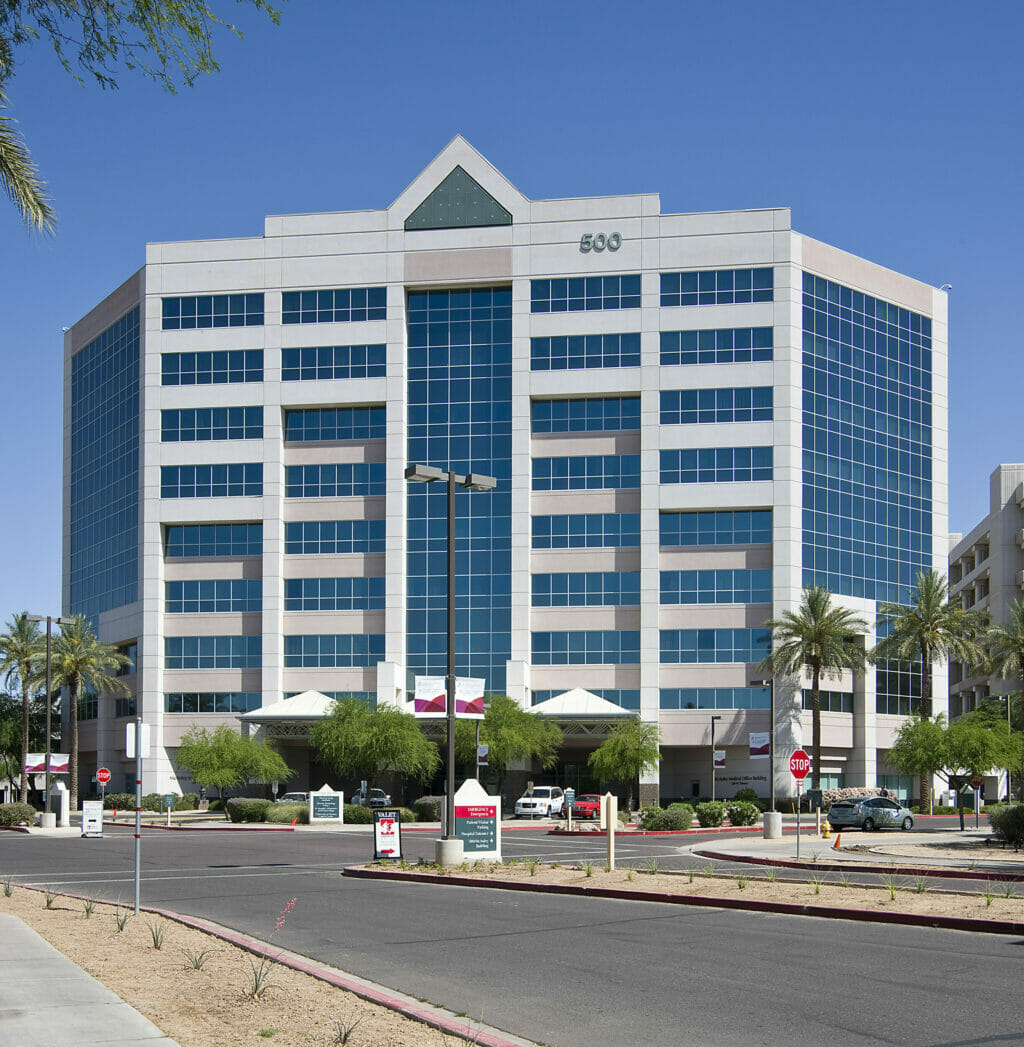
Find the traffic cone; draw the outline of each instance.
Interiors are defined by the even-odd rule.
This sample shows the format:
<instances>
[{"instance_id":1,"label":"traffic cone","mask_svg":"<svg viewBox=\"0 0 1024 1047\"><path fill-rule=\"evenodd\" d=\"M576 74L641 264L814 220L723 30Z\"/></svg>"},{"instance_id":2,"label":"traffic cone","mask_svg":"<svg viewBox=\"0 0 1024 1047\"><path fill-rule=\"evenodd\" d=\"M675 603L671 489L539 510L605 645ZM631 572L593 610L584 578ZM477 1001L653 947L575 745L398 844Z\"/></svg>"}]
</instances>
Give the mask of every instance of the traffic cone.
<instances>
[{"instance_id":1,"label":"traffic cone","mask_svg":"<svg viewBox=\"0 0 1024 1047\"><path fill-rule=\"evenodd\" d=\"M838 850L841 849L841 833L837 832L835 841L832 849Z\"/></svg>"}]
</instances>

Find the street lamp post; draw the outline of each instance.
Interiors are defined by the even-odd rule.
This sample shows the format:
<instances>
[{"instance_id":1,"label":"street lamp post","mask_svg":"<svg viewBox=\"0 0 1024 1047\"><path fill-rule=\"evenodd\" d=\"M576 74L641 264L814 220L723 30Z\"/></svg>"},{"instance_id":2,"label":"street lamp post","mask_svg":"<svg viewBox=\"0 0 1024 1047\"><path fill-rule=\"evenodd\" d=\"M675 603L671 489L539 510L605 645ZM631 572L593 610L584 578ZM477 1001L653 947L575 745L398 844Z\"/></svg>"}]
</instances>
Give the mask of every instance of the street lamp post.
<instances>
[{"instance_id":1,"label":"street lamp post","mask_svg":"<svg viewBox=\"0 0 1024 1047\"><path fill-rule=\"evenodd\" d=\"M712 761L712 776L711 780L712 784L711 799L714 803L716 792L716 761L715 738L716 721L722 720L722 716L716 715L711 715L711 739Z\"/></svg>"},{"instance_id":2,"label":"street lamp post","mask_svg":"<svg viewBox=\"0 0 1024 1047\"><path fill-rule=\"evenodd\" d=\"M44 809L45 813L50 814L51 754L51 694L52 682L51 663L52 623L56 622L61 626L74 624L74 618L67 618L26 614L26 620L34 622L46 622L46 657L45 662L46 672L45 711L46 750L45 755L45 786Z\"/></svg>"},{"instance_id":3,"label":"street lamp post","mask_svg":"<svg viewBox=\"0 0 1024 1047\"><path fill-rule=\"evenodd\" d=\"M447 767L446 778L446 818L444 836L439 846L439 854L450 857L454 849L452 842L457 840L455 829L455 689L455 494L456 486L478 491L493 490L497 484L496 478L474 473L463 475L434 467L421 465L410 465L405 470L405 479L429 483L440 480L447 480L447 638L446 693Z\"/></svg>"},{"instance_id":4,"label":"street lamp post","mask_svg":"<svg viewBox=\"0 0 1024 1047\"><path fill-rule=\"evenodd\" d=\"M770 730L769 734L770 780L770 808L773 813L776 809L775 784L775 711L774 688L774 678L749 681L750 686L768 687L770 699Z\"/></svg>"}]
</instances>

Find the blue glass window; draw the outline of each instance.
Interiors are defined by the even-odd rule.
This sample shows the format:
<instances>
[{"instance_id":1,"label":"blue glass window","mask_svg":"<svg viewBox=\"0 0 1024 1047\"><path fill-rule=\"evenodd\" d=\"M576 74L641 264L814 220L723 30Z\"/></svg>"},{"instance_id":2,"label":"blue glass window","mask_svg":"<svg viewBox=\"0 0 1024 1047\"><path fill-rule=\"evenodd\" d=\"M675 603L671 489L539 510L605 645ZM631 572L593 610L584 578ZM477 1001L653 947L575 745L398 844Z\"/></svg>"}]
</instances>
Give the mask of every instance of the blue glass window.
<instances>
[{"instance_id":1,"label":"blue glass window","mask_svg":"<svg viewBox=\"0 0 1024 1047\"><path fill-rule=\"evenodd\" d=\"M385 463L342 463L286 466L285 496L298 498L366 496L383 495L385 491Z\"/></svg>"},{"instance_id":2,"label":"blue glass window","mask_svg":"<svg viewBox=\"0 0 1024 1047\"><path fill-rule=\"evenodd\" d=\"M772 603L771 569L713 569L703 570L661 571L661 604L725 604Z\"/></svg>"},{"instance_id":3,"label":"blue glass window","mask_svg":"<svg viewBox=\"0 0 1024 1047\"><path fill-rule=\"evenodd\" d=\"M678 390L663 390L660 395L660 424L729 423L760 421L771 421L773 417L773 388L769 387L713 388Z\"/></svg>"},{"instance_id":4,"label":"blue glass window","mask_svg":"<svg viewBox=\"0 0 1024 1047\"><path fill-rule=\"evenodd\" d=\"M385 411L384 406L362 406L356 407L318 408L285 411L285 438L287 442L322 442L353 440L382 439L386 436Z\"/></svg>"},{"instance_id":5,"label":"blue glass window","mask_svg":"<svg viewBox=\"0 0 1024 1047\"><path fill-rule=\"evenodd\" d=\"M805 272L803 276L803 577L803 585L823 585L835 593L882 601L903 601L917 574L932 566L932 396L931 321L926 317Z\"/></svg>"},{"instance_id":6,"label":"blue glass window","mask_svg":"<svg viewBox=\"0 0 1024 1047\"><path fill-rule=\"evenodd\" d=\"M638 513L595 513L536 516L532 518L532 548L539 549L597 547L613 548L618 547L638 547L640 543L640 517Z\"/></svg>"},{"instance_id":7,"label":"blue glass window","mask_svg":"<svg viewBox=\"0 0 1024 1047\"><path fill-rule=\"evenodd\" d=\"M162 330L170 330L251 326L260 326L264 324L264 293L244 293L239 294L163 297L162 302Z\"/></svg>"},{"instance_id":8,"label":"blue glass window","mask_svg":"<svg viewBox=\"0 0 1024 1047\"><path fill-rule=\"evenodd\" d=\"M262 608L262 581L258 579L237 579L178 580L165 582L165 613L172 614L237 612L242 613L260 612Z\"/></svg>"},{"instance_id":9,"label":"blue glass window","mask_svg":"<svg viewBox=\"0 0 1024 1047\"><path fill-rule=\"evenodd\" d=\"M372 667L384 659L384 634L314 634L310 635L284 635L284 667Z\"/></svg>"},{"instance_id":10,"label":"blue glass window","mask_svg":"<svg viewBox=\"0 0 1024 1047\"><path fill-rule=\"evenodd\" d=\"M383 610L385 605L385 579L381 577L341 577L337 578L307 578L285 579L285 610L297 611Z\"/></svg>"},{"instance_id":11,"label":"blue glass window","mask_svg":"<svg viewBox=\"0 0 1024 1047\"><path fill-rule=\"evenodd\" d=\"M537 665L600 664L640 664L640 632L631 630L596 631L572 631L532 632L532 664Z\"/></svg>"},{"instance_id":12,"label":"blue glass window","mask_svg":"<svg viewBox=\"0 0 1024 1047\"><path fill-rule=\"evenodd\" d=\"M118 667L115 672L116 677L122 677L136 674L137 670L137 664L138 648L137 641L129 644L118 646L118 652L129 659L128 662Z\"/></svg>"},{"instance_id":13,"label":"blue glass window","mask_svg":"<svg viewBox=\"0 0 1024 1047\"><path fill-rule=\"evenodd\" d=\"M660 455L660 482L664 484L715 483L761 481L772 479L773 448L769 445L760 447L710 448L671 450L661 450Z\"/></svg>"},{"instance_id":14,"label":"blue glass window","mask_svg":"<svg viewBox=\"0 0 1024 1047\"><path fill-rule=\"evenodd\" d=\"M568 456L533 458L532 463L533 474L532 489L538 491L635 488L640 486L640 455L615 455Z\"/></svg>"},{"instance_id":15,"label":"blue glass window","mask_svg":"<svg viewBox=\"0 0 1024 1047\"><path fill-rule=\"evenodd\" d=\"M750 663L759 662L768 654L770 647L770 631L766 629L696 629L660 630L660 660L662 664L685 663L720 663L735 662Z\"/></svg>"},{"instance_id":16,"label":"blue glass window","mask_svg":"<svg viewBox=\"0 0 1024 1047\"><path fill-rule=\"evenodd\" d=\"M852 693L827 690L819 690L821 712L839 712L852 714L854 710L854 697ZM813 710L812 691L805 688L802 692L802 708L806 710Z\"/></svg>"},{"instance_id":17,"label":"blue glass window","mask_svg":"<svg viewBox=\"0 0 1024 1047\"><path fill-rule=\"evenodd\" d=\"M282 323L286 325L316 323L353 322L372 320L384 320L386 316L386 287L368 287L284 292L282 296Z\"/></svg>"},{"instance_id":18,"label":"blue glass window","mask_svg":"<svg viewBox=\"0 0 1024 1047\"><path fill-rule=\"evenodd\" d=\"M161 498L189 498L259 496L263 493L262 462L229 464L161 466Z\"/></svg>"},{"instance_id":19,"label":"blue glass window","mask_svg":"<svg viewBox=\"0 0 1024 1047\"><path fill-rule=\"evenodd\" d=\"M163 442L183 442L248 439L257 439L263 436L263 406L245 406L239 407L179 409L165 409L161 411L161 438Z\"/></svg>"},{"instance_id":20,"label":"blue glass window","mask_svg":"<svg viewBox=\"0 0 1024 1047\"><path fill-rule=\"evenodd\" d=\"M207 636L165 637L165 670L186 669L261 668L261 636L229 636Z\"/></svg>"},{"instance_id":21,"label":"blue glass window","mask_svg":"<svg viewBox=\"0 0 1024 1047\"><path fill-rule=\"evenodd\" d=\"M541 337L531 338L531 370L538 371L625 367L639 367L641 360L641 341L639 332L622 334L599 334Z\"/></svg>"},{"instance_id":22,"label":"blue glass window","mask_svg":"<svg viewBox=\"0 0 1024 1047\"><path fill-rule=\"evenodd\" d=\"M639 308L641 303L641 274L618 275L547 279L536 279L531 281L531 313L539 313Z\"/></svg>"},{"instance_id":23,"label":"blue glass window","mask_svg":"<svg viewBox=\"0 0 1024 1047\"><path fill-rule=\"evenodd\" d=\"M588 685L584 681L581 685L594 694L613 704L618 705L624 709L639 711L640 707L640 689L624 689L604 688ZM536 705L560 694L564 693L564 689L536 690L532 692L532 704Z\"/></svg>"},{"instance_id":24,"label":"blue glass window","mask_svg":"<svg viewBox=\"0 0 1024 1047\"><path fill-rule=\"evenodd\" d=\"M640 606L640 572L606 572L533 574L532 579L532 605L538 607L573 606Z\"/></svg>"},{"instance_id":25,"label":"blue glass window","mask_svg":"<svg viewBox=\"0 0 1024 1047\"><path fill-rule=\"evenodd\" d=\"M736 304L773 301L773 270L769 268L706 270L662 273L660 303L662 307L682 306Z\"/></svg>"},{"instance_id":26,"label":"blue glass window","mask_svg":"<svg viewBox=\"0 0 1024 1047\"><path fill-rule=\"evenodd\" d=\"M887 662L879 665L876 669L876 710L879 714L906 716L920 712L921 706L922 672L920 663L914 664Z\"/></svg>"},{"instance_id":27,"label":"blue glass window","mask_svg":"<svg viewBox=\"0 0 1024 1047\"><path fill-rule=\"evenodd\" d=\"M770 709L770 691L766 688L751 688L708 687L704 688L660 688L660 709L667 710L710 709Z\"/></svg>"},{"instance_id":28,"label":"blue glass window","mask_svg":"<svg viewBox=\"0 0 1024 1047\"><path fill-rule=\"evenodd\" d=\"M194 525L168 525L165 530L165 555L167 559L258 556L262 554L262 523L218 523Z\"/></svg>"},{"instance_id":29,"label":"blue glass window","mask_svg":"<svg viewBox=\"0 0 1024 1047\"><path fill-rule=\"evenodd\" d=\"M487 691L504 691L507 660L511 657L511 588L512 292L506 287L410 292L407 301L407 345L408 440L406 461L496 477L497 487L489 492L456 492L455 590L456 673L484 679ZM446 558L447 536L446 484L408 483L406 663L410 687L415 674L444 675L446 662Z\"/></svg>"},{"instance_id":30,"label":"blue glass window","mask_svg":"<svg viewBox=\"0 0 1024 1047\"><path fill-rule=\"evenodd\" d=\"M661 547L682 546L723 546L757 544L769 544L772 540L772 514L770 510L711 511L665 512L660 514L660 543Z\"/></svg>"},{"instance_id":31,"label":"blue glass window","mask_svg":"<svg viewBox=\"0 0 1024 1047\"><path fill-rule=\"evenodd\" d=\"M313 380L327 380L384 377L386 373L386 345L381 344L291 348L282 349L282 381Z\"/></svg>"},{"instance_id":32,"label":"blue glass window","mask_svg":"<svg viewBox=\"0 0 1024 1047\"><path fill-rule=\"evenodd\" d=\"M161 355L162 386L183 386L259 382L263 382L263 350L241 350L165 353Z\"/></svg>"},{"instance_id":33,"label":"blue glass window","mask_svg":"<svg viewBox=\"0 0 1024 1047\"><path fill-rule=\"evenodd\" d=\"M554 400L534 400L531 405L531 422L533 433L555 433L634 430L640 428L640 396Z\"/></svg>"},{"instance_id":34,"label":"blue glass window","mask_svg":"<svg viewBox=\"0 0 1024 1047\"><path fill-rule=\"evenodd\" d=\"M759 361L769 361L773 359L773 328L769 327L752 328L705 329L678 331L662 331L660 337L660 361L662 365L681 365L743 363Z\"/></svg>"},{"instance_id":35,"label":"blue glass window","mask_svg":"<svg viewBox=\"0 0 1024 1047\"><path fill-rule=\"evenodd\" d=\"M360 553L383 553L385 549L385 520L328 520L324 521L294 521L285 523L285 553L295 555L314 555Z\"/></svg>"},{"instance_id":36,"label":"blue glass window","mask_svg":"<svg viewBox=\"0 0 1024 1047\"><path fill-rule=\"evenodd\" d=\"M138 597L139 406L139 310L136 306L75 354L71 364L70 551L70 612L85 614L95 620L99 612L133 603Z\"/></svg>"},{"instance_id":37,"label":"blue glass window","mask_svg":"<svg viewBox=\"0 0 1024 1047\"><path fill-rule=\"evenodd\" d=\"M336 691L323 689L320 693L333 700L344 700L350 698L358 699L366 704L372 709L377 708L377 696L376 692L366 691L350 690ZM295 697L299 692L284 692L284 698Z\"/></svg>"},{"instance_id":38,"label":"blue glass window","mask_svg":"<svg viewBox=\"0 0 1024 1047\"><path fill-rule=\"evenodd\" d=\"M240 713L253 711L261 707L261 692L218 692L182 693L178 692L164 694L164 711L170 713Z\"/></svg>"}]
</instances>

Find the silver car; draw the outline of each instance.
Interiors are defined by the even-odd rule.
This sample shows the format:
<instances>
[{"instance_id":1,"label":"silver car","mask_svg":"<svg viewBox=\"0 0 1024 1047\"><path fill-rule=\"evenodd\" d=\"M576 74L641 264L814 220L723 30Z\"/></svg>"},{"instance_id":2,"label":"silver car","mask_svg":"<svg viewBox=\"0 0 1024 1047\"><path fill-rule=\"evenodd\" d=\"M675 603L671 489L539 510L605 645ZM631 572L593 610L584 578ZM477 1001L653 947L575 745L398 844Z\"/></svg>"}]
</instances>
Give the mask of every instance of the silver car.
<instances>
[{"instance_id":1,"label":"silver car","mask_svg":"<svg viewBox=\"0 0 1024 1047\"><path fill-rule=\"evenodd\" d=\"M865 831L886 828L900 828L905 831L912 829L914 820L912 812L894 800L879 796L841 800L831 805L827 817L832 829L859 828Z\"/></svg>"}]
</instances>

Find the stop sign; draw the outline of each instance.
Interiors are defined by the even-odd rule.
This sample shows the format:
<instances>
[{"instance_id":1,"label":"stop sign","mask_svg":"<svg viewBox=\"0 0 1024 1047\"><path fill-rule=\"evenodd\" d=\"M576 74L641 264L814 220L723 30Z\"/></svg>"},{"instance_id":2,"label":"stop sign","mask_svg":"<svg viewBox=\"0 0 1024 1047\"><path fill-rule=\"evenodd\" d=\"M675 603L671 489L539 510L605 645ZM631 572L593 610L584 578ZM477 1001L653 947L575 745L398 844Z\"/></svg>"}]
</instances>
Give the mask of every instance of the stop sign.
<instances>
[{"instance_id":1,"label":"stop sign","mask_svg":"<svg viewBox=\"0 0 1024 1047\"><path fill-rule=\"evenodd\" d=\"M95 776L97 781L100 785L105 786L111 781L111 774L110 770L104 767L100 767L97 771Z\"/></svg>"},{"instance_id":2,"label":"stop sign","mask_svg":"<svg viewBox=\"0 0 1024 1047\"><path fill-rule=\"evenodd\" d=\"M802 749L798 749L790 756L790 770L793 776L798 780L802 780L808 775L810 768L810 759L807 753Z\"/></svg>"},{"instance_id":3,"label":"stop sign","mask_svg":"<svg viewBox=\"0 0 1024 1047\"><path fill-rule=\"evenodd\" d=\"M983 779L979 778L972 778L971 784L975 789L980 788L983 784Z\"/></svg>"}]
</instances>

